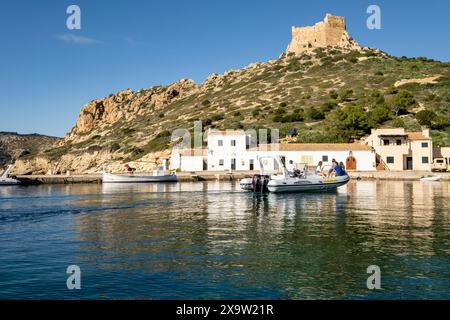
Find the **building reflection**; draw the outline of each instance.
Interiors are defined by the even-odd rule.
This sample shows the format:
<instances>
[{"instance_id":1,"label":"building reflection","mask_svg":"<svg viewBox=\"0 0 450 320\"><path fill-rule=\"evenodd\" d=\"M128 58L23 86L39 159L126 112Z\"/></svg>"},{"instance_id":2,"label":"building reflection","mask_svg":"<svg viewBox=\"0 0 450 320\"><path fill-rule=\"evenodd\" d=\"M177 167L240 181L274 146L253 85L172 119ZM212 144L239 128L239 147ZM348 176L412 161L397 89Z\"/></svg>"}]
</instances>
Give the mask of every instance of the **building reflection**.
<instances>
[{"instance_id":1,"label":"building reflection","mask_svg":"<svg viewBox=\"0 0 450 320\"><path fill-rule=\"evenodd\" d=\"M166 184L156 185L103 185L99 194L78 201L81 206L99 208L95 213L79 215L76 220L76 233L82 247L80 259L96 264L102 268L118 268L153 272L171 270L190 278L186 272L207 267L212 268L211 281L220 281L231 270L233 274L246 273L246 281L252 281L252 277L267 273L284 284L292 297L305 297L305 291L297 292L298 288L327 288L330 277L342 277L342 283L333 282L334 287L328 290L345 292L348 287L361 280L348 276L357 271L365 276L364 269L373 262L386 263L392 256L419 252L424 255L441 254L448 250L448 232L445 227L449 222L448 208L450 204L448 183L428 183L397 181L352 181L347 186L332 193L274 194L255 194L241 191L238 184L218 182Z\"/></svg>"}]
</instances>

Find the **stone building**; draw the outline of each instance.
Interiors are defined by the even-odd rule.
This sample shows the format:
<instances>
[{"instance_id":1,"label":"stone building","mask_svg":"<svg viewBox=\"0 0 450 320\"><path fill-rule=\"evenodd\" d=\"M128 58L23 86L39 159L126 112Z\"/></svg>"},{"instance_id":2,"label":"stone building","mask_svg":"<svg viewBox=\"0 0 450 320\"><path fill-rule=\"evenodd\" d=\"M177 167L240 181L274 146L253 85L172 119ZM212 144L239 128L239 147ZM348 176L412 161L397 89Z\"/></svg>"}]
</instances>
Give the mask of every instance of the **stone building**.
<instances>
[{"instance_id":1,"label":"stone building","mask_svg":"<svg viewBox=\"0 0 450 320\"><path fill-rule=\"evenodd\" d=\"M292 27L292 39L285 53L293 53L297 54L317 48L322 48L330 46L335 47L337 46L351 50L352 49L360 49L360 47L349 35L346 30L346 26L345 17L334 16L330 14L327 14L324 20L315 24L314 26L300 27Z\"/></svg>"}]
</instances>

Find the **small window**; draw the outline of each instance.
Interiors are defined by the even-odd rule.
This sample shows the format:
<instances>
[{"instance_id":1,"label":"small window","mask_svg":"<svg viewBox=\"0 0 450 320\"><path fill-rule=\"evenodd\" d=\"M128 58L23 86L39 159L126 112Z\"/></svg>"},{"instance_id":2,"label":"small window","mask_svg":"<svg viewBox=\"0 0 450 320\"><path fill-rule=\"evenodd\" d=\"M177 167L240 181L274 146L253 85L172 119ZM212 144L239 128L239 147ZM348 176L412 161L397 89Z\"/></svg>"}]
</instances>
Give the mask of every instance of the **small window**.
<instances>
[{"instance_id":1,"label":"small window","mask_svg":"<svg viewBox=\"0 0 450 320\"><path fill-rule=\"evenodd\" d=\"M428 164L429 162L429 157L422 157L422 164Z\"/></svg>"},{"instance_id":2,"label":"small window","mask_svg":"<svg viewBox=\"0 0 450 320\"><path fill-rule=\"evenodd\" d=\"M218 146L223 146L223 140L218 140Z\"/></svg>"},{"instance_id":3,"label":"small window","mask_svg":"<svg viewBox=\"0 0 450 320\"><path fill-rule=\"evenodd\" d=\"M225 160L221 159L219 161L219 166L224 166L224 161Z\"/></svg>"},{"instance_id":4,"label":"small window","mask_svg":"<svg viewBox=\"0 0 450 320\"><path fill-rule=\"evenodd\" d=\"M396 143L398 146L402 145L402 141L399 139L395 141L397 142Z\"/></svg>"},{"instance_id":5,"label":"small window","mask_svg":"<svg viewBox=\"0 0 450 320\"><path fill-rule=\"evenodd\" d=\"M394 157L392 156L388 156L386 159L386 163L391 164L395 163L394 162Z\"/></svg>"},{"instance_id":6,"label":"small window","mask_svg":"<svg viewBox=\"0 0 450 320\"><path fill-rule=\"evenodd\" d=\"M423 147L421 148L428 148L428 142L422 142L421 146Z\"/></svg>"},{"instance_id":7,"label":"small window","mask_svg":"<svg viewBox=\"0 0 450 320\"><path fill-rule=\"evenodd\" d=\"M231 140L231 146L236 146L236 140Z\"/></svg>"},{"instance_id":8,"label":"small window","mask_svg":"<svg viewBox=\"0 0 450 320\"><path fill-rule=\"evenodd\" d=\"M388 146L389 144L389 140L388 139L384 139L383 141L383 145Z\"/></svg>"},{"instance_id":9,"label":"small window","mask_svg":"<svg viewBox=\"0 0 450 320\"><path fill-rule=\"evenodd\" d=\"M328 158L329 159L327 155L323 155L322 157L322 161L324 162L328 162Z\"/></svg>"}]
</instances>

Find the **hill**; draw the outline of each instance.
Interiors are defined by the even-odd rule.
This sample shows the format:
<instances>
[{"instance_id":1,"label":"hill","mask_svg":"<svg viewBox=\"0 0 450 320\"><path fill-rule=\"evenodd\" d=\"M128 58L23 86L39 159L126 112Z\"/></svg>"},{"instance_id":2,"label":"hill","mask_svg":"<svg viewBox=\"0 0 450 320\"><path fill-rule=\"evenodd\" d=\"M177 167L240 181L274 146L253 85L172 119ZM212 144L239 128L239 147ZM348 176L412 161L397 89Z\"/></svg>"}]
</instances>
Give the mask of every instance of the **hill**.
<instances>
[{"instance_id":1,"label":"hill","mask_svg":"<svg viewBox=\"0 0 450 320\"><path fill-rule=\"evenodd\" d=\"M59 139L59 138L36 134L20 134L13 132L0 132L0 167L4 166L4 165L12 160L17 158L22 155L26 157L32 157L47 149L52 147Z\"/></svg>"},{"instance_id":2,"label":"hill","mask_svg":"<svg viewBox=\"0 0 450 320\"><path fill-rule=\"evenodd\" d=\"M200 84L184 79L165 87L160 86L135 92L129 89L89 103L82 108L75 126L55 148L51 148L21 162L17 170L29 172L43 172L52 167L55 171L92 172L99 171L105 166L118 170L128 161L140 161L145 169L150 169L163 153L168 153L171 146L170 136L172 131L178 128L193 129L193 121L201 120L204 128L232 129L279 128L282 137L295 127L299 135L292 142L345 142L358 139L377 127L404 127L409 130L419 130L421 126L430 126L434 142L439 145L450 146L450 64L422 57L415 58L395 57L376 49L362 48L345 32L345 21L328 19L331 25L327 25L327 17L317 28L308 29L307 36L310 41L302 42L298 40L304 32L293 27L293 41L285 52L278 59L262 63L254 63L240 70L231 70L219 75L213 74Z\"/></svg>"}]
</instances>

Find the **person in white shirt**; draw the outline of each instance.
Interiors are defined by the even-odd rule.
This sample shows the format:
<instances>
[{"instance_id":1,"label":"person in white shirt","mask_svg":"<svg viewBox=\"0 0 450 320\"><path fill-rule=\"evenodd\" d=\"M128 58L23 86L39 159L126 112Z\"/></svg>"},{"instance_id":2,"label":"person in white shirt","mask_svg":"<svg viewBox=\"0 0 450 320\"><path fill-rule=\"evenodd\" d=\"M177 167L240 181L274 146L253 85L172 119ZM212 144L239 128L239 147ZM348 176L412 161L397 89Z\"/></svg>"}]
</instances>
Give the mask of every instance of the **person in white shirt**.
<instances>
[{"instance_id":1,"label":"person in white shirt","mask_svg":"<svg viewBox=\"0 0 450 320\"><path fill-rule=\"evenodd\" d=\"M290 160L286 167L287 170L290 176L295 176L295 168L294 164L292 160Z\"/></svg>"},{"instance_id":2,"label":"person in white shirt","mask_svg":"<svg viewBox=\"0 0 450 320\"><path fill-rule=\"evenodd\" d=\"M323 162L321 161L320 160L315 170L315 174L319 176L322 176L323 174Z\"/></svg>"}]
</instances>

